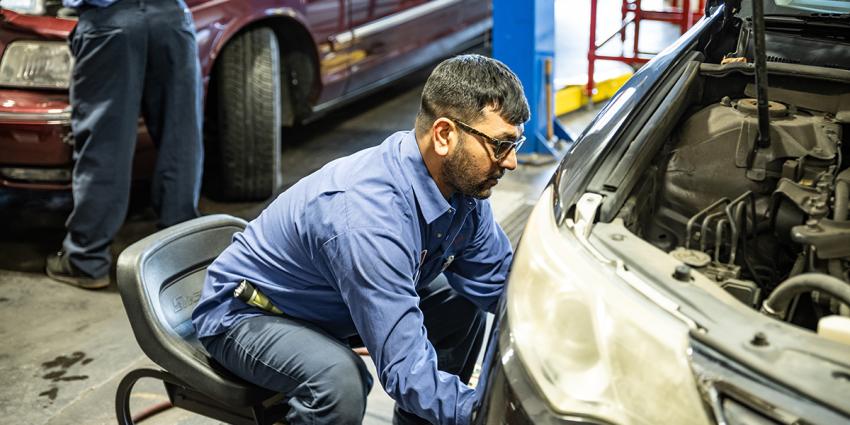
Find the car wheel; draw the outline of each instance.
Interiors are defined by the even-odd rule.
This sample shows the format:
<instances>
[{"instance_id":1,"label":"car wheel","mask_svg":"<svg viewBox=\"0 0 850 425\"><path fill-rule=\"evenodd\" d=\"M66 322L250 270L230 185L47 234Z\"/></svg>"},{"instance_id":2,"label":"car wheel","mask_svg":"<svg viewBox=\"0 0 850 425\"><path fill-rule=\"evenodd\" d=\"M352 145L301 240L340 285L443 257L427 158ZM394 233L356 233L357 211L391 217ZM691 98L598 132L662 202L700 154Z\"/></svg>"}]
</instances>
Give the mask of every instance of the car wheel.
<instances>
[{"instance_id":1,"label":"car wheel","mask_svg":"<svg viewBox=\"0 0 850 425\"><path fill-rule=\"evenodd\" d=\"M218 143L217 176L219 196L225 200L238 201L257 201L270 197L281 184L282 178L280 167L281 158L281 65L277 37L270 28L255 28L239 35L229 42L221 55L216 82L218 95L217 104Z\"/></svg>"}]
</instances>

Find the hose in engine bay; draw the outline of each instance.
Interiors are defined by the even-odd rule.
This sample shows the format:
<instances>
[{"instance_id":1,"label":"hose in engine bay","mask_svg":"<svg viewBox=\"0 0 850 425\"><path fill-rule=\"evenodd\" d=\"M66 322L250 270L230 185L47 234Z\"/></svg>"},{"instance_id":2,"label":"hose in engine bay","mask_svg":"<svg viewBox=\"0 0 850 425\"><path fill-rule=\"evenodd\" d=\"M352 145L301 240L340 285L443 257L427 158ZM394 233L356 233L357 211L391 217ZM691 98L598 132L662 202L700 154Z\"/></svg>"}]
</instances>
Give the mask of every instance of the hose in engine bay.
<instances>
[{"instance_id":1,"label":"hose in engine bay","mask_svg":"<svg viewBox=\"0 0 850 425\"><path fill-rule=\"evenodd\" d=\"M848 217L848 203L850 203L850 168L847 168L838 174L835 179L833 218L836 222L846 221ZM828 264L828 269L831 275L840 278L845 274L840 259L831 259Z\"/></svg>"},{"instance_id":2,"label":"hose in engine bay","mask_svg":"<svg viewBox=\"0 0 850 425\"><path fill-rule=\"evenodd\" d=\"M835 190L834 194L835 198L834 207L834 221L843 221L848 219L848 203L850 203L850 168L847 168L836 176L835 182Z\"/></svg>"},{"instance_id":3,"label":"hose in engine bay","mask_svg":"<svg viewBox=\"0 0 850 425\"><path fill-rule=\"evenodd\" d=\"M850 285L840 279L826 274L818 273L805 273L790 278L781 283L762 304L762 312L776 318L783 319L791 302L797 295L815 290L825 292L850 307Z\"/></svg>"}]
</instances>

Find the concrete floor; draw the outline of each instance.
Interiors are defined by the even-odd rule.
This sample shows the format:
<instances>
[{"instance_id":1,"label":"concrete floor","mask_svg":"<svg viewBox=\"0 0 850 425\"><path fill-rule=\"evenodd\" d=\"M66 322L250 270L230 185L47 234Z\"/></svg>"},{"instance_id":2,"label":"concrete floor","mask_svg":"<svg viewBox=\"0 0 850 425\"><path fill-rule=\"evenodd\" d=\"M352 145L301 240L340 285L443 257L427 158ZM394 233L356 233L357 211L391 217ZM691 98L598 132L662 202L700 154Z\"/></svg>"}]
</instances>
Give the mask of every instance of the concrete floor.
<instances>
[{"instance_id":1,"label":"concrete floor","mask_svg":"<svg viewBox=\"0 0 850 425\"><path fill-rule=\"evenodd\" d=\"M102 291L84 291L51 281L43 275L44 256L59 248L64 232L63 224L71 206L69 193L31 193L3 190L0 194L0 358L0 424L115 424L114 397L118 382L131 369L152 365L137 346L114 284ZM392 132L412 127L423 82L430 70L425 70L348 108L333 113L309 125L284 133L283 165L285 178L284 189L329 161L379 143ZM551 175L554 164L544 166L524 165L504 178L491 199L498 220L513 227L517 217L511 215L535 199ZM558 58L555 77L563 81L576 79L575 73L587 65L581 61L586 51L586 18L566 10L564 2L556 2L558 17L568 16L568 24L559 25L559 31L569 28L570 34L558 33ZM128 245L155 231L155 221L143 188L139 187L133 195L130 213L112 248L115 257ZM205 198L200 202L203 214L226 213L249 219L257 216L268 203L218 203ZM390 424L393 403L377 384L370 394L365 425ZM142 380L136 387L132 400L134 412L167 399L161 385L153 381ZM217 422L177 409L170 409L147 420L149 424L213 424ZM597 110L581 110L563 118L562 122L573 135L578 135ZM605 72L616 72L619 64L599 67ZM679 34L668 29L666 39L670 40ZM619 2L606 0L607 7ZM559 52L582 52L578 54L563 54Z\"/></svg>"}]
</instances>

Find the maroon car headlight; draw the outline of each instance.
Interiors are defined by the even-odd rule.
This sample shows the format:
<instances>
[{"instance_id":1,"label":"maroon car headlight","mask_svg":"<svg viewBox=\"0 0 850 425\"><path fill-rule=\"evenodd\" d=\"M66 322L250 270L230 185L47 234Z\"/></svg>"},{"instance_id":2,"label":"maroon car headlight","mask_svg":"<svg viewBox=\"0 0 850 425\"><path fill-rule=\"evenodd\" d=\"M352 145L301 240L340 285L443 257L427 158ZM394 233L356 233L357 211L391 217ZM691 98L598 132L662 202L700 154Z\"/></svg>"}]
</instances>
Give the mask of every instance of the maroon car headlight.
<instances>
[{"instance_id":1,"label":"maroon car headlight","mask_svg":"<svg viewBox=\"0 0 850 425\"><path fill-rule=\"evenodd\" d=\"M557 224L552 210L553 192L550 186L538 202L528 221L514 261L507 291L507 319L510 332L510 347L503 352L503 357L517 355L533 384L554 412L565 415L589 418L597 422L623 424L646 424L669 423L707 424L711 422L703 406L696 381L689 364L688 325L668 312L664 305L666 301L619 261L607 259L588 242L584 221L561 227ZM593 201L582 198L579 203Z\"/></svg>"},{"instance_id":2,"label":"maroon car headlight","mask_svg":"<svg viewBox=\"0 0 850 425\"><path fill-rule=\"evenodd\" d=\"M7 46L0 62L0 85L10 87L41 88L68 89L73 63L73 58L67 43L56 41L16 41Z\"/></svg>"}]
</instances>

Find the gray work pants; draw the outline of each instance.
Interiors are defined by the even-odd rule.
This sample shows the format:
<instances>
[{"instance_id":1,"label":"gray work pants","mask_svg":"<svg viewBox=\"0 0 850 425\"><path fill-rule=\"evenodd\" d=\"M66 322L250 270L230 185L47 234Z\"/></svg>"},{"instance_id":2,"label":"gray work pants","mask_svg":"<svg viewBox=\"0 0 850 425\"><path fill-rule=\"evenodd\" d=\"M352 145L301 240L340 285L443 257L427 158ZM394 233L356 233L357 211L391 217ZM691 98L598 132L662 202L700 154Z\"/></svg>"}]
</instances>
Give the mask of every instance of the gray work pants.
<instances>
[{"instance_id":1,"label":"gray work pants","mask_svg":"<svg viewBox=\"0 0 850 425\"><path fill-rule=\"evenodd\" d=\"M265 315L242 320L225 333L205 338L201 341L212 357L233 373L249 382L281 393L288 397L290 409L286 419L289 424L341 425L361 424L365 412L367 396L372 386L372 379L362 359L353 353L349 346L314 326L301 321L277 316ZM459 376L464 383L469 382L484 336L485 314L451 288L445 278L441 276L418 291L428 337L437 352L439 369ZM425 424L429 423L414 415L396 408L393 420L393 424Z\"/></svg>"},{"instance_id":2,"label":"gray work pants","mask_svg":"<svg viewBox=\"0 0 850 425\"><path fill-rule=\"evenodd\" d=\"M71 36L70 45L75 59L70 94L72 109L71 123L75 141L74 152L73 188L74 208L66 223L68 232L62 246L76 268L93 277L100 277L108 273L111 261L109 247L125 218L128 206L132 167L140 112L157 147L157 158L152 185L152 202L159 216L159 225L165 227L196 217L202 169L203 152L201 131L202 111L202 91L197 47L191 15L182 0L120 0L107 7L86 7L81 10L77 26Z\"/></svg>"}]
</instances>

